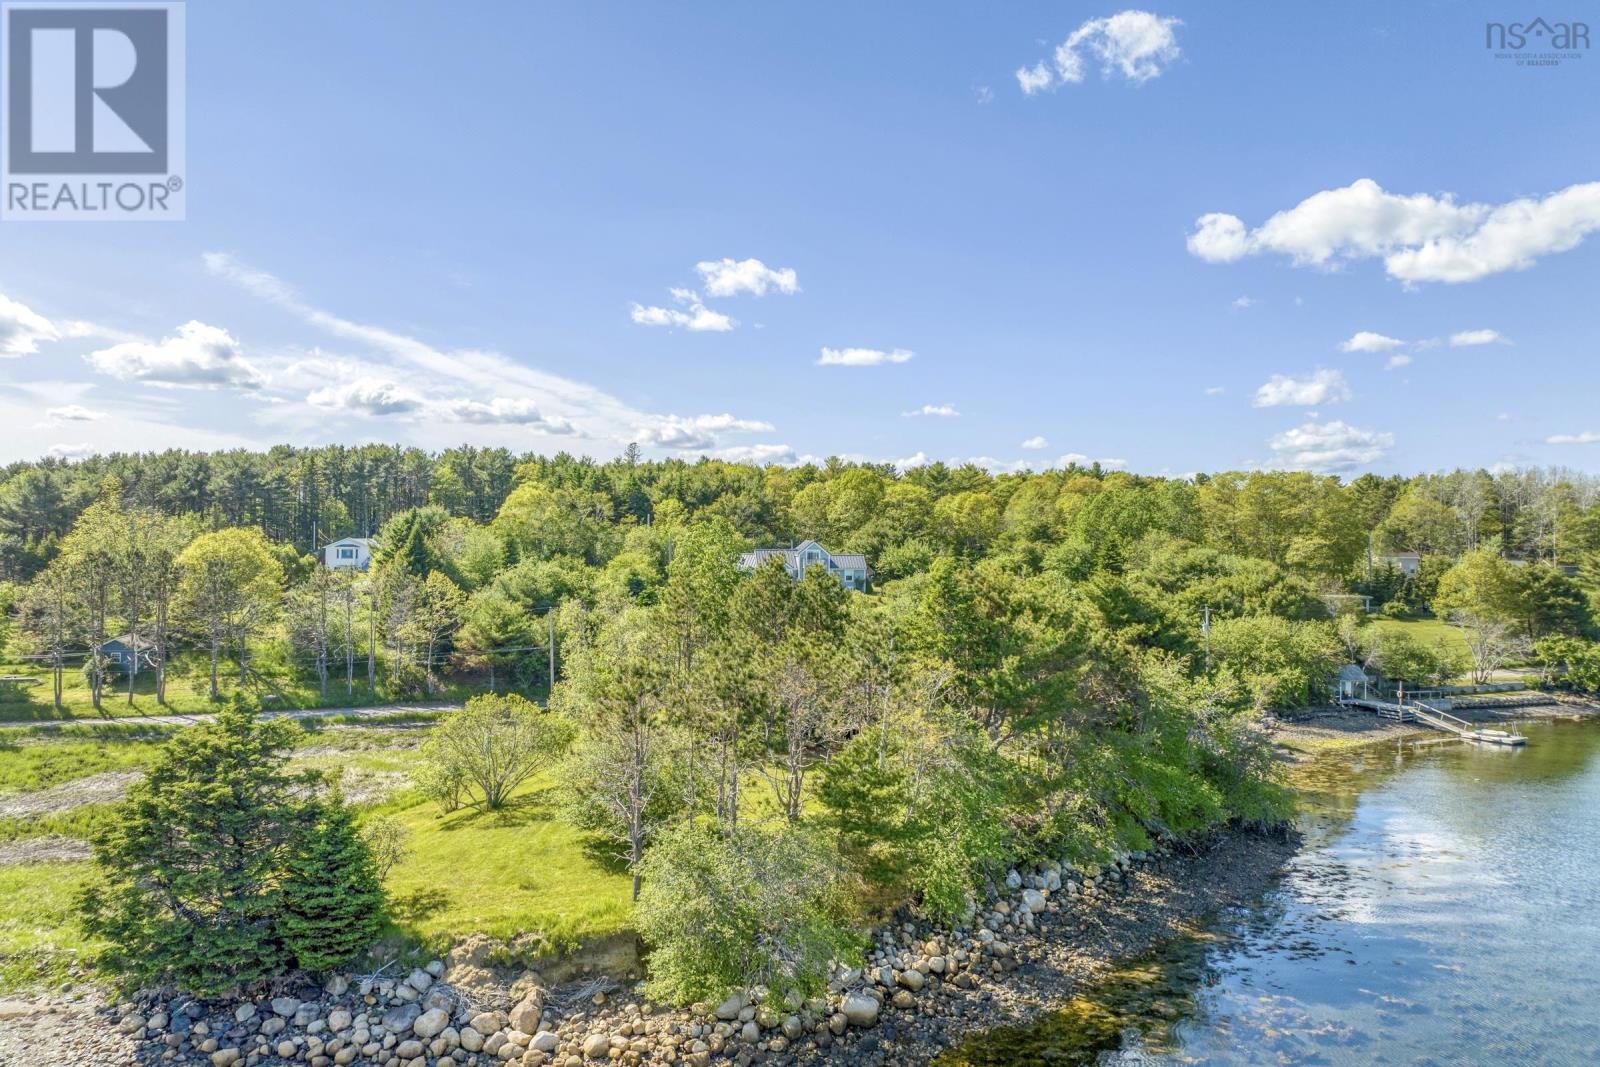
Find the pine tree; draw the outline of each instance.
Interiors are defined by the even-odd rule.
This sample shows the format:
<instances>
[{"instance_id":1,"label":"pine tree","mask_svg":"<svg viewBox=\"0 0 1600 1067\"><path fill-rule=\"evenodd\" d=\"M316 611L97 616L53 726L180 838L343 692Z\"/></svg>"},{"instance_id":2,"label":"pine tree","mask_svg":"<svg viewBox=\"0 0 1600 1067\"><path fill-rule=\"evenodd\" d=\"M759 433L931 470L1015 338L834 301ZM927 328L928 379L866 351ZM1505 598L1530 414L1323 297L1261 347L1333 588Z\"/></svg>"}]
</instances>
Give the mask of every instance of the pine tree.
<instances>
[{"instance_id":1,"label":"pine tree","mask_svg":"<svg viewBox=\"0 0 1600 1067\"><path fill-rule=\"evenodd\" d=\"M386 923L386 899L368 843L360 834L350 809L338 795L308 805L303 833L286 862L282 885L278 926L285 948L302 970L322 973L344 964L372 945Z\"/></svg>"}]
</instances>

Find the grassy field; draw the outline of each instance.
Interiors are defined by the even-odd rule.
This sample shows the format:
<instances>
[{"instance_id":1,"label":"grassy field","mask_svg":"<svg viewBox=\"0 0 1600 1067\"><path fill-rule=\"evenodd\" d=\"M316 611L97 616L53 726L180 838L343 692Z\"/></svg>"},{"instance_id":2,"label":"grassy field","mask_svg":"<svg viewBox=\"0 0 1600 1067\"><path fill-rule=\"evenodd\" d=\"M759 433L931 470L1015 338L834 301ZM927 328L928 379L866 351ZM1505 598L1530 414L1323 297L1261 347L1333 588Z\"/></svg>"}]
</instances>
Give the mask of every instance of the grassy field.
<instances>
[{"instance_id":1,"label":"grassy field","mask_svg":"<svg viewBox=\"0 0 1600 1067\"><path fill-rule=\"evenodd\" d=\"M410 786L407 775L430 720L423 716L344 723L306 722L290 767L322 770L338 777L365 817L391 815L409 830L408 853L387 876L398 933L436 947L474 931L509 940L531 934L533 944L558 949L624 929L631 923L630 879L611 845L589 839L557 814L553 782L543 778L526 785L502 812L462 810L444 816ZM94 869L89 862L0 863L0 992L55 987L68 978L75 964L91 962L97 947L83 939L71 903ZM144 768L156 757L161 737L110 724L82 724L45 731L20 726L0 731L0 810L8 800L57 796L65 788ZM0 818L0 844L53 835L84 839L119 811L115 802L94 802Z\"/></svg>"},{"instance_id":2,"label":"grassy field","mask_svg":"<svg viewBox=\"0 0 1600 1067\"><path fill-rule=\"evenodd\" d=\"M0 959L0 992L27 989L57 989L66 981L75 964L91 962L100 947L83 936L73 912L74 902L83 885L94 875L90 862L74 862L9 866L0 866Z\"/></svg>"},{"instance_id":3,"label":"grassy field","mask_svg":"<svg viewBox=\"0 0 1600 1067\"><path fill-rule=\"evenodd\" d=\"M1466 636L1460 628L1446 621L1437 619L1388 619L1378 618L1368 624L1381 632L1406 634L1428 647L1435 647L1441 644L1459 654L1467 654Z\"/></svg>"},{"instance_id":4,"label":"grassy field","mask_svg":"<svg viewBox=\"0 0 1600 1067\"><path fill-rule=\"evenodd\" d=\"M62 711L53 706L51 672L35 664L0 663L0 675L35 678L38 684L0 683L0 724L78 719L100 721L105 719L178 714L198 714L216 709L209 695L209 669L206 659L188 656L176 659L168 676L165 706L155 700L153 672L143 671L135 681L133 701L129 703L126 681L119 678L103 690L101 710L94 709L88 684L80 670L66 671ZM353 690L347 690L341 677L331 678L326 697L321 694L314 679L292 677L284 671L244 685L242 691L266 709L362 706L419 698L417 693L394 694L387 691L381 681L375 693L364 684L364 661L358 665L358 678ZM482 690L475 683L438 684L432 700L457 702ZM240 689L236 668L230 672L225 665L219 674L219 689L224 700Z\"/></svg>"}]
</instances>

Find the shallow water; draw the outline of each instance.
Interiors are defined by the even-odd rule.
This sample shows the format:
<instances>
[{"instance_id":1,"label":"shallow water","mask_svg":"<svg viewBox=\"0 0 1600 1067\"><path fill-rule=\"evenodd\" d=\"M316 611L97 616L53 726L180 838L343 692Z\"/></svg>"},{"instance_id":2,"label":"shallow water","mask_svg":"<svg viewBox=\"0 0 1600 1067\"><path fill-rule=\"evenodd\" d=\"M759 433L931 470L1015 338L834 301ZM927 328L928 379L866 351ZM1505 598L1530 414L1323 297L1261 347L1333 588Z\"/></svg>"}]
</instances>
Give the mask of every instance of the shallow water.
<instances>
[{"instance_id":1,"label":"shallow water","mask_svg":"<svg viewBox=\"0 0 1600 1067\"><path fill-rule=\"evenodd\" d=\"M1160 1065L1575 1065L1600 1064L1600 722L1528 724L1529 745L1521 750L1462 744L1391 744L1322 759L1301 769L1306 841L1279 885L1253 904L1219 915L1204 935L1178 941L1121 971L1032 1028L991 1031L944 1058L941 1064Z\"/></svg>"}]
</instances>

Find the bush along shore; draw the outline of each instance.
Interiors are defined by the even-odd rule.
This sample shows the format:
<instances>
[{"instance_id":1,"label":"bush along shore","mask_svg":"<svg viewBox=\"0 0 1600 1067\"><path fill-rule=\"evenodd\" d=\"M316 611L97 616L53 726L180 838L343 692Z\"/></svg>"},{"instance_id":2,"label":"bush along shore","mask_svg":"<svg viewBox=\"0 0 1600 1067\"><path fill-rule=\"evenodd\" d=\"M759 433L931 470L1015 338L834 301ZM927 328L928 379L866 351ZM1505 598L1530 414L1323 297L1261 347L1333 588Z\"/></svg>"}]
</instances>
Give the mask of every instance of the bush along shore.
<instances>
[{"instance_id":1,"label":"bush along shore","mask_svg":"<svg viewBox=\"0 0 1600 1067\"><path fill-rule=\"evenodd\" d=\"M547 990L533 971L495 994L450 984L455 967L436 960L407 974L333 975L322 987L281 985L258 999L205 1001L152 989L73 1022L47 1014L11 1020L0 1050L28 1063L119 1063L263 1067L280 1064L463 1067L673 1063L863 1064L922 1063L986 1028L1028 1021L1104 967L1181 933L1215 910L1260 893L1295 845L1290 835L1226 829L1189 843L1161 842L1148 852L1124 853L1098 869L1077 869L1052 861L1008 873L962 925L946 926L905 911L873 932L864 957L835 967L825 993L811 997L760 987L735 992L720 1003L669 1009L643 998L642 987L604 976Z\"/></svg>"}]
</instances>

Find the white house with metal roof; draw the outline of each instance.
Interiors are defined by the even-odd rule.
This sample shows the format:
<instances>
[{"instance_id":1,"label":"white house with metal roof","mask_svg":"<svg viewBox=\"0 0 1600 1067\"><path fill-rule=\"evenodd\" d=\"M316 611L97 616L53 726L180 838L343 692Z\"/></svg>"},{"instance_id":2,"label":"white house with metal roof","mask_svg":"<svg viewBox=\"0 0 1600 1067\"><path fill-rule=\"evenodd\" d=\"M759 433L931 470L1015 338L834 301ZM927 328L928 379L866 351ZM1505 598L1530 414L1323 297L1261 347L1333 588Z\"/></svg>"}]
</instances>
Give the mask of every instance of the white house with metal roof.
<instances>
[{"instance_id":1,"label":"white house with metal roof","mask_svg":"<svg viewBox=\"0 0 1600 1067\"><path fill-rule=\"evenodd\" d=\"M781 558L785 570L792 580L799 580L812 566L822 566L846 588L865 591L870 579L870 570L864 555L859 553L831 553L813 540L807 540L792 548L759 548L741 555L739 565L742 570L754 571L772 558Z\"/></svg>"}]
</instances>

